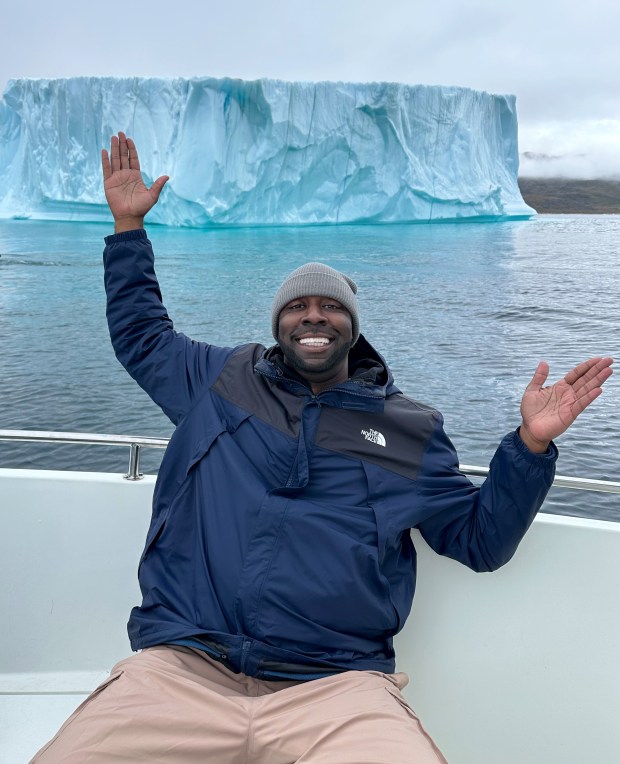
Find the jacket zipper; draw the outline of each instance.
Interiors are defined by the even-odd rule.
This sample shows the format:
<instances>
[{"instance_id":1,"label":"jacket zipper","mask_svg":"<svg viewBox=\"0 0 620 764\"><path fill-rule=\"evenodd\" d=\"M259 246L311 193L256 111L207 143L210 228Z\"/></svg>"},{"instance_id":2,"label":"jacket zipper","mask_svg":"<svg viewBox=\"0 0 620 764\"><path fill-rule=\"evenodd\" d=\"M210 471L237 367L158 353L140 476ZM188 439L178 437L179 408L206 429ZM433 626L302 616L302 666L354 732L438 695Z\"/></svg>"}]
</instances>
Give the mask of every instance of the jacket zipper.
<instances>
[{"instance_id":1,"label":"jacket zipper","mask_svg":"<svg viewBox=\"0 0 620 764\"><path fill-rule=\"evenodd\" d=\"M249 652L251 645L251 640L244 640L242 647L240 666L240 672L245 673L246 666Z\"/></svg>"}]
</instances>

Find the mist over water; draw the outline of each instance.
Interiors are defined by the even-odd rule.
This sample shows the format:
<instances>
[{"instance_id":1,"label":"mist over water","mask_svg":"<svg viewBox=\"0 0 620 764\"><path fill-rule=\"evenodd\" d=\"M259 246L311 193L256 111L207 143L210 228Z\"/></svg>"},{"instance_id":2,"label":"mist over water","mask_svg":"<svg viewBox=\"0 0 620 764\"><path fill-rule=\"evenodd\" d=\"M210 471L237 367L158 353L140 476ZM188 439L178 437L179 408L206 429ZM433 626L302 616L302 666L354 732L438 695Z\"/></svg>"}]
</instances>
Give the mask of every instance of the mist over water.
<instances>
[{"instance_id":1,"label":"mist over water","mask_svg":"<svg viewBox=\"0 0 620 764\"><path fill-rule=\"evenodd\" d=\"M519 424L519 400L540 359L550 363L552 383L577 363L594 355L620 355L620 259L616 248L620 233L620 216L552 216L511 223L196 230L149 227L164 301L177 329L196 339L229 346L254 340L270 345L270 305L274 292L287 273L308 260L320 260L347 273L358 282L362 331L387 359L398 385L407 395L439 408L463 463L487 466L501 437ZM107 225L3 220L0 224L0 349L1 353L0 428L169 436L173 426L115 360L107 332L101 256L103 237L111 232ZM558 473L620 481L620 372L608 384L605 393L559 441ZM0 443L0 466L125 472L129 451L115 448ZM553 489L545 505L545 511L620 520L620 496ZM143 457L143 471L155 472L163 452L147 450Z\"/></svg>"}]
</instances>

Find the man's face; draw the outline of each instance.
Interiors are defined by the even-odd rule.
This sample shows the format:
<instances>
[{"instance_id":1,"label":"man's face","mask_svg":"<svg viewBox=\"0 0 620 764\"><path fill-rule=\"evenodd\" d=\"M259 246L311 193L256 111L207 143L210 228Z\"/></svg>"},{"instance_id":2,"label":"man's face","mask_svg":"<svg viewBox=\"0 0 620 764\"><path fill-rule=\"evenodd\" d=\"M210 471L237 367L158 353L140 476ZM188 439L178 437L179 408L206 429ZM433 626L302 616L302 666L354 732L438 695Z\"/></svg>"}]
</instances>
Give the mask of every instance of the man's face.
<instances>
[{"instance_id":1,"label":"man's face","mask_svg":"<svg viewBox=\"0 0 620 764\"><path fill-rule=\"evenodd\" d=\"M341 303L332 298L310 296L295 299L285 305L279 316L278 341L287 364L297 370L300 375L309 381L314 392L318 392L348 379L348 354L353 344L352 322L350 313Z\"/></svg>"}]
</instances>

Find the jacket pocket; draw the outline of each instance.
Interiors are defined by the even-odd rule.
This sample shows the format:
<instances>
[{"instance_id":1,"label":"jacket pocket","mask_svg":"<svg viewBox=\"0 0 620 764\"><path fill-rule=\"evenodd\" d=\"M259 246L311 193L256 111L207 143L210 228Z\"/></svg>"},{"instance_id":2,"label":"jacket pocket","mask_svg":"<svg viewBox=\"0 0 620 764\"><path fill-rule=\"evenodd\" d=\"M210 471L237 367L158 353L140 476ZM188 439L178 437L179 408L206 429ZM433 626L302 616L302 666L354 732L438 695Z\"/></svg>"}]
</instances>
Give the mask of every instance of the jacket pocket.
<instances>
[{"instance_id":1,"label":"jacket pocket","mask_svg":"<svg viewBox=\"0 0 620 764\"><path fill-rule=\"evenodd\" d=\"M175 505L182 506L184 500L183 493L188 487L198 464L202 461L219 439L225 434L232 435L244 421L251 417L250 413L240 410L235 410L211 423L210 427L199 437L190 443L185 453L178 456L181 462L185 461L185 466L182 470L178 470L176 483L172 486L167 486L157 498L154 503L156 507L147 535L145 546L138 565L138 575L144 562L163 534L169 517L175 515Z\"/></svg>"},{"instance_id":2,"label":"jacket pocket","mask_svg":"<svg viewBox=\"0 0 620 764\"><path fill-rule=\"evenodd\" d=\"M241 424L251 417L251 413L238 409L231 411L221 413L216 424L209 427L207 431L196 441L190 453L185 472L185 477L179 486L179 490L194 466L204 458L218 439L225 433L234 434Z\"/></svg>"},{"instance_id":3,"label":"jacket pocket","mask_svg":"<svg viewBox=\"0 0 620 764\"><path fill-rule=\"evenodd\" d=\"M380 575L398 626L389 633L391 637L402 629L409 614L413 597L415 577L415 552L407 534L405 538L402 532L395 529L392 515L391 502L383 497L383 476L380 470L373 465L364 464L369 488L368 500L374 514L377 531L377 550Z\"/></svg>"},{"instance_id":4,"label":"jacket pocket","mask_svg":"<svg viewBox=\"0 0 620 764\"><path fill-rule=\"evenodd\" d=\"M394 596L392 588L393 584L390 578L387 568L386 556L389 557L389 550L387 542L387 534L385 524L385 520L381 517L382 513L381 508L373 507L377 526L378 538L378 558L379 572L397 623L397 627L390 632L391 636L397 633L403 628L406 619L406 615L402 613Z\"/></svg>"}]
</instances>

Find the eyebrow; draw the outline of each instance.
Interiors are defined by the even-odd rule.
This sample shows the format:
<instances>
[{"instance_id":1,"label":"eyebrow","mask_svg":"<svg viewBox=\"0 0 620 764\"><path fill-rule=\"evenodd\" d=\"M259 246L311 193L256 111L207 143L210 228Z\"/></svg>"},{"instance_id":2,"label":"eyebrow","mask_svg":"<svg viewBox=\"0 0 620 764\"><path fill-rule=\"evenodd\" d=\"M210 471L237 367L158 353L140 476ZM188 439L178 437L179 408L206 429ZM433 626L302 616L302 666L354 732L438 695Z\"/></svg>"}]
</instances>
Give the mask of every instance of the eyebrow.
<instances>
[{"instance_id":1,"label":"eyebrow","mask_svg":"<svg viewBox=\"0 0 620 764\"><path fill-rule=\"evenodd\" d=\"M305 296L292 299L285 304L285 307L289 305L297 303L306 300L310 297L312 297L315 295L308 295L310 296ZM342 306L340 307L345 307L344 304L335 298L329 297L321 297L322 300L329 301L336 304Z\"/></svg>"}]
</instances>

